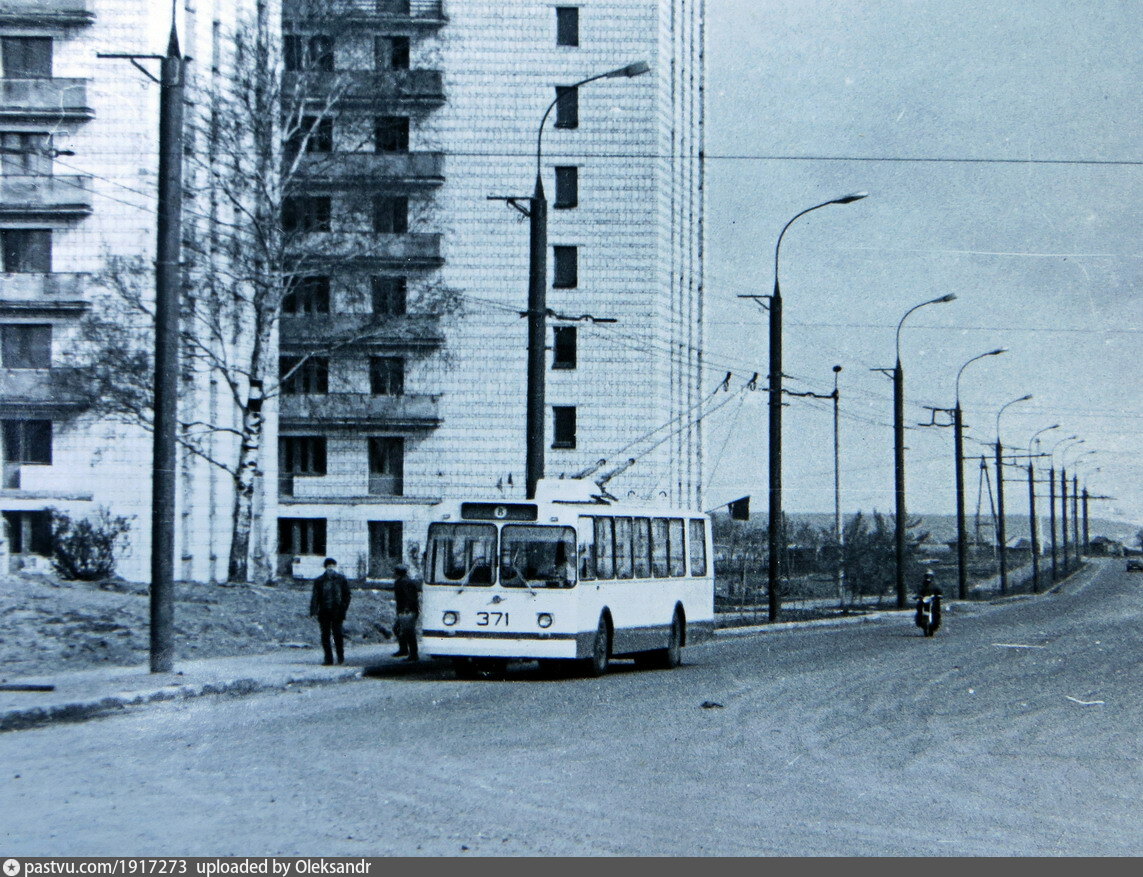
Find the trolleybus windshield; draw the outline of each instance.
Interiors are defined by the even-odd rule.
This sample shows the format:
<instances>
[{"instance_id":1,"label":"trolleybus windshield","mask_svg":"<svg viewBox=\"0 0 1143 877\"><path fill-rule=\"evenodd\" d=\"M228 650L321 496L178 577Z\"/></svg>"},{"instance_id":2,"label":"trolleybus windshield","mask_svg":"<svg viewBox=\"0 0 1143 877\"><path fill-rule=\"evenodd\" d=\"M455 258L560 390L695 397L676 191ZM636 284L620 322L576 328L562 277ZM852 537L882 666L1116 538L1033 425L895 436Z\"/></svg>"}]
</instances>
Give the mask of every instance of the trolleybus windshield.
<instances>
[{"instance_id":1,"label":"trolleybus windshield","mask_svg":"<svg viewBox=\"0 0 1143 877\"><path fill-rule=\"evenodd\" d=\"M428 584L489 585L493 583L493 562L495 557L496 527L491 524L456 524L434 523L429 527L427 553L428 557L427 574Z\"/></svg>"},{"instance_id":2,"label":"trolleybus windshield","mask_svg":"<svg viewBox=\"0 0 1143 877\"><path fill-rule=\"evenodd\" d=\"M576 534L572 527L505 525L501 532L500 559L500 584L505 587L533 587L566 588L574 586L576 567Z\"/></svg>"}]
</instances>

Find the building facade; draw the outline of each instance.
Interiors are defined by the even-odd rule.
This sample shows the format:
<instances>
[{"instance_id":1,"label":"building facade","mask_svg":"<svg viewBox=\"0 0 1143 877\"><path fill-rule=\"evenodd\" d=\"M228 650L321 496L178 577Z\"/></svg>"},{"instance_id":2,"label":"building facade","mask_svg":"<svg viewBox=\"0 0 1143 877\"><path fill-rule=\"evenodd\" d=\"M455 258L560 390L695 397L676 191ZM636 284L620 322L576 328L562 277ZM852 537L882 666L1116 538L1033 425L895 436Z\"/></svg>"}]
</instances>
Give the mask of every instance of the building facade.
<instances>
[{"instance_id":1,"label":"building facade","mask_svg":"<svg viewBox=\"0 0 1143 877\"><path fill-rule=\"evenodd\" d=\"M261 10L270 23L283 107L281 227L291 262L273 340L277 371L267 386L251 548L254 577L314 576L324 556L334 555L351 575L385 580L398 560L416 560L433 506L445 496L523 497L528 223L509 199L529 196L536 176L537 131L546 108L563 94L543 129L540 173L549 202L546 470L550 478L590 471L614 494L701 509L702 435L699 421L702 321L703 8L701 0L583 0L575 6L513 0L493 4L450 0L190 1L180 5L180 30L190 61L188 150L210 151L205 91L234 66L228 30ZM51 386L54 363L44 344L60 345L98 302L109 254L153 259L156 89L126 62L95 59L98 52L160 52L169 21L141 0L0 0L4 78L0 119L5 145L51 134L53 148L73 152L44 175L42 158L24 158L10 178L6 152L0 202L5 264L0 290L4 337L0 409L5 435L3 507L13 553L33 556L42 546L44 508L94 509L102 505L133 518L131 551L120 566L127 577L146 578L150 439L144 429L75 411ZM180 577L224 579L234 501L233 479L201 454L183 454L179 487ZM221 458L236 452L225 431L242 420L228 405L227 382L206 368L185 376L181 418L222 427L209 452ZM187 223L199 233L217 226L209 161L189 170ZM572 83L636 62L648 64L647 76L600 79L569 92ZM48 30L56 64L48 78L34 42L9 47L9 39L41 39ZM91 169L67 184L56 177L72 167ZM51 262L42 256L44 230L52 234Z\"/></svg>"}]
</instances>

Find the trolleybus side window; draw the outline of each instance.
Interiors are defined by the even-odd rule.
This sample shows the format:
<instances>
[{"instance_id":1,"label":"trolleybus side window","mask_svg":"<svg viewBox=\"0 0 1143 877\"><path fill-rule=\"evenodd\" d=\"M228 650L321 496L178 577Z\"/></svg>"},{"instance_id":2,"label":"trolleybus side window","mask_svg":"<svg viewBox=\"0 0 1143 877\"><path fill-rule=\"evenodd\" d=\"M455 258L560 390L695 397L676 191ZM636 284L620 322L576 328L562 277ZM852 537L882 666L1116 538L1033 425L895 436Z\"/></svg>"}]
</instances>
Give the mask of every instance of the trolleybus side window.
<instances>
[{"instance_id":1,"label":"trolleybus side window","mask_svg":"<svg viewBox=\"0 0 1143 877\"><path fill-rule=\"evenodd\" d=\"M597 577L601 579L609 579L614 577L614 554L613 519L608 516L594 517L595 527L595 572Z\"/></svg>"},{"instance_id":2,"label":"trolleybus side window","mask_svg":"<svg viewBox=\"0 0 1143 877\"><path fill-rule=\"evenodd\" d=\"M667 520L663 518L653 518L651 522L652 550L651 554L652 560L652 576L658 578L668 576L668 543Z\"/></svg>"},{"instance_id":3,"label":"trolleybus side window","mask_svg":"<svg viewBox=\"0 0 1143 877\"><path fill-rule=\"evenodd\" d=\"M650 553L651 542L650 537L650 518L635 518L633 522L633 529L634 577L639 578L649 578L651 570Z\"/></svg>"},{"instance_id":4,"label":"trolleybus side window","mask_svg":"<svg viewBox=\"0 0 1143 877\"><path fill-rule=\"evenodd\" d=\"M695 576L705 576L707 571L705 528L705 521L700 519L690 519L689 524L689 547L690 575Z\"/></svg>"},{"instance_id":5,"label":"trolleybus side window","mask_svg":"<svg viewBox=\"0 0 1143 877\"><path fill-rule=\"evenodd\" d=\"M686 569L683 538L684 530L683 519L668 519L669 541L669 576L680 577L686 575Z\"/></svg>"},{"instance_id":6,"label":"trolleybus side window","mask_svg":"<svg viewBox=\"0 0 1143 877\"><path fill-rule=\"evenodd\" d=\"M491 585L493 580L492 560L495 556L496 528L491 524L454 524L434 523L429 527L428 544L428 579L430 584L448 584Z\"/></svg>"},{"instance_id":7,"label":"trolleybus side window","mask_svg":"<svg viewBox=\"0 0 1143 877\"><path fill-rule=\"evenodd\" d=\"M503 587L572 587L575 583L576 534L572 528L534 525L504 525L501 534L500 565L500 582Z\"/></svg>"},{"instance_id":8,"label":"trolleybus side window","mask_svg":"<svg viewBox=\"0 0 1143 877\"><path fill-rule=\"evenodd\" d=\"M578 520L579 547L578 551L579 561L579 580L584 581L596 579L595 570L595 535L594 518L582 515Z\"/></svg>"},{"instance_id":9,"label":"trolleybus side window","mask_svg":"<svg viewBox=\"0 0 1143 877\"><path fill-rule=\"evenodd\" d=\"M632 531L631 518L625 517L616 517L614 526L615 550L615 574L616 578L628 579L632 577Z\"/></svg>"}]
</instances>

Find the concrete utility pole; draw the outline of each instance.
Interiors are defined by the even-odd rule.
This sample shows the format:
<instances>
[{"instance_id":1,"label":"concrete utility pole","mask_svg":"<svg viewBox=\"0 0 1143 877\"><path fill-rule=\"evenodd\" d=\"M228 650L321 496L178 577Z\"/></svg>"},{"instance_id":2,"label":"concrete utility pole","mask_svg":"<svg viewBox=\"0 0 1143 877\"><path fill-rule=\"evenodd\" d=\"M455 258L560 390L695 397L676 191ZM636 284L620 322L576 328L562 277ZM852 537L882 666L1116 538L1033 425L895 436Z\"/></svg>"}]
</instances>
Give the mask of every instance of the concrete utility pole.
<instances>
[{"instance_id":1,"label":"concrete utility pole","mask_svg":"<svg viewBox=\"0 0 1143 877\"><path fill-rule=\"evenodd\" d=\"M547 315L546 295L547 281L547 202L542 182L542 137L545 123L552 110L561 100L573 98L579 87L603 78L631 78L651 72L646 62L636 62L617 69L583 79L567 88L547 106L537 130L536 145L536 175L533 194L528 200L528 208L524 212L515 198L503 198L529 216L529 266L527 320L527 386L525 436L526 442L526 458L525 485L527 498L534 499L538 481L544 477L545 455L545 419Z\"/></svg>"},{"instance_id":2,"label":"concrete utility pole","mask_svg":"<svg viewBox=\"0 0 1143 877\"><path fill-rule=\"evenodd\" d=\"M895 484L895 569L897 608L904 609L907 603L906 582L906 494L904 424L904 376L901 358L900 336L903 325L908 316L920 308L934 304L951 302L956 299L956 294L948 294L913 306L907 310L898 323L895 336L896 358L892 373L894 400L894 462Z\"/></svg>"},{"instance_id":3,"label":"concrete utility pole","mask_svg":"<svg viewBox=\"0 0 1143 877\"><path fill-rule=\"evenodd\" d=\"M1083 489L1082 497L1083 519L1083 554L1090 555L1089 507L1089 493L1086 484Z\"/></svg>"},{"instance_id":4,"label":"concrete utility pole","mask_svg":"<svg viewBox=\"0 0 1143 877\"><path fill-rule=\"evenodd\" d=\"M1039 436L1046 432L1060 428L1058 423L1038 430L1029 440L1028 451L1028 468L1029 502L1030 514L1029 518L1031 537L1033 572L1033 592L1038 594L1040 587L1040 545L1038 521L1036 511L1034 460L1033 446L1039 451Z\"/></svg>"},{"instance_id":5,"label":"concrete utility pole","mask_svg":"<svg viewBox=\"0 0 1143 877\"><path fill-rule=\"evenodd\" d=\"M1073 468L1073 488L1072 492L1073 514L1072 518L1073 524L1073 543L1075 550L1075 556L1077 568L1082 564L1080 536L1078 475Z\"/></svg>"},{"instance_id":6,"label":"concrete utility pole","mask_svg":"<svg viewBox=\"0 0 1143 877\"><path fill-rule=\"evenodd\" d=\"M183 119L185 68L173 20L166 55L162 60L160 90L159 169L156 275L155 393L154 412L152 552L151 639L150 670L154 673L173 671L174 651L173 623L174 597L177 413L179 354L179 298L181 290L181 246Z\"/></svg>"},{"instance_id":7,"label":"concrete utility pole","mask_svg":"<svg viewBox=\"0 0 1143 877\"><path fill-rule=\"evenodd\" d=\"M999 348L971 358L962 365L958 371L955 383L955 406L953 412L956 497L958 580L958 598L962 600L967 599L967 539L965 513L964 454L963 435L963 416L960 402L959 387L961 377L967 366L978 360L1006 352L1006 348Z\"/></svg>"},{"instance_id":8,"label":"concrete utility pole","mask_svg":"<svg viewBox=\"0 0 1143 877\"><path fill-rule=\"evenodd\" d=\"M1007 555L1005 525L1005 511L1003 487L1004 483L1003 466L1003 451L1000 432L1001 415L1009 406L1032 399L1031 393L1003 404L997 413L996 422L995 461L997 485L997 498L998 512L997 535L999 558L1000 592L1003 595L1007 593L1008 578L1007 573Z\"/></svg>"},{"instance_id":9,"label":"concrete utility pole","mask_svg":"<svg viewBox=\"0 0 1143 877\"><path fill-rule=\"evenodd\" d=\"M1061 467L1060 482L1061 494L1061 522L1062 544L1063 573L1066 577L1069 567L1068 524L1067 502L1068 500L1068 481L1065 468Z\"/></svg>"},{"instance_id":10,"label":"concrete utility pole","mask_svg":"<svg viewBox=\"0 0 1143 877\"><path fill-rule=\"evenodd\" d=\"M779 280L779 262L780 246L785 233L797 219L815 210L834 204L843 205L865 198L868 193L859 192L812 206L799 212L784 225L777 239L774 256L774 281L773 292L769 300L768 444L768 619L776 622L780 612L780 592L783 520L782 503L782 432L783 361L782 340L783 322L782 299Z\"/></svg>"},{"instance_id":11,"label":"concrete utility pole","mask_svg":"<svg viewBox=\"0 0 1143 877\"><path fill-rule=\"evenodd\" d=\"M1057 551L1056 524L1056 516L1055 505L1056 501L1055 486L1055 471L1054 466L1050 466L1049 471L1049 484L1050 488L1049 507L1050 526L1052 582L1058 580Z\"/></svg>"},{"instance_id":12,"label":"concrete utility pole","mask_svg":"<svg viewBox=\"0 0 1143 877\"><path fill-rule=\"evenodd\" d=\"M175 23L175 6L172 2L171 27L165 56L128 53L97 53L97 58L126 59L160 86L155 297L154 371L150 620L150 672L163 673L174 670L174 595L178 377L179 365L179 299L182 285L181 256L182 181L184 93L186 60L181 53ZM138 62L142 59L159 60L161 70L158 80Z\"/></svg>"}]
</instances>

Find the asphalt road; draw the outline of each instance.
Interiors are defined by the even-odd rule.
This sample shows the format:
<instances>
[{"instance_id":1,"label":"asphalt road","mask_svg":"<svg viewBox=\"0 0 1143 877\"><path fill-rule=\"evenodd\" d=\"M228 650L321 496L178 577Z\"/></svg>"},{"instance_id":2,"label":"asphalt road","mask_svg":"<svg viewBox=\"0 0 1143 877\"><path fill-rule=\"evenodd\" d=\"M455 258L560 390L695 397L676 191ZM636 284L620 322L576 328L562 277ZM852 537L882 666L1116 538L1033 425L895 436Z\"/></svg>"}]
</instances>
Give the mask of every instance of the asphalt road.
<instances>
[{"instance_id":1,"label":"asphalt road","mask_svg":"<svg viewBox=\"0 0 1143 877\"><path fill-rule=\"evenodd\" d=\"M1134 855L1143 855L1143 769L1140 758L1143 577L1110 560L1053 595L951 610L936 638L924 639L908 619L726 639L684 651L685 666L675 671L638 671L622 665L602 679L545 679L525 668L502 681L458 682L442 667L296 693L163 705L104 720L0 735L0 855L226 855Z\"/></svg>"}]
</instances>

